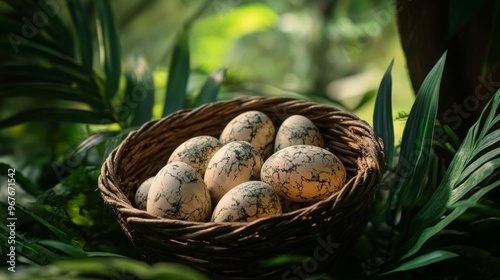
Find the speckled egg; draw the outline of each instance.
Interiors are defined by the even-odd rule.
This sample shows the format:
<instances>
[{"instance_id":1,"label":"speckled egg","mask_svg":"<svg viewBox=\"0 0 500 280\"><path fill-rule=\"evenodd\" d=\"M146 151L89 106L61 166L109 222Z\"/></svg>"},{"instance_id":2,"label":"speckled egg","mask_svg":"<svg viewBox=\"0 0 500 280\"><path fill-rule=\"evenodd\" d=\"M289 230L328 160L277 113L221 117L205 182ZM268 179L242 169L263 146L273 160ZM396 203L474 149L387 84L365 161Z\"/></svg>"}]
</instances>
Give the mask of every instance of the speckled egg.
<instances>
[{"instance_id":1,"label":"speckled egg","mask_svg":"<svg viewBox=\"0 0 500 280\"><path fill-rule=\"evenodd\" d=\"M213 212L211 219L212 222L250 222L260 218L279 215L282 213L280 198L279 197L270 185L260 181L249 181L236 186L225 194L216 206Z\"/></svg>"},{"instance_id":2,"label":"speckled egg","mask_svg":"<svg viewBox=\"0 0 500 280\"><path fill-rule=\"evenodd\" d=\"M318 201L327 197L340 190L343 186L346 179L346 171L344 166L340 160L333 154L327 150L316 146L308 145L295 145L280 150L267 159L263 165L261 171L261 180L271 185L280 196L284 199L297 202L309 202Z\"/></svg>"},{"instance_id":3,"label":"speckled egg","mask_svg":"<svg viewBox=\"0 0 500 280\"><path fill-rule=\"evenodd\" d=\"M148 195L147 204L147 212L153 215L166 218L182 220L204 222L210 218L212 206L210 196L207 188L197 171L187 164L182 162L173 162L164 166L153 179Z\"/></svg>"},{"instance_id":4,"label":"speckled egg","mask_svg":"<svg viewBox=\"0 0 500 280\"><path fill-rule=\"evenodd\" d=\"M325 148L324 140L318 128L314 124L314 123L307 118L301 115L292 115L286 119L280 126L277 132L274 145L274 152L293 145L312 145L320 147Z\"/></svg>"},{"instance_id":5,"label":"speckled egg","mask_svg":"<svg viewBox=\"0 0 500 280\"><path fill-rule=\"evenodd\" d=\"M134 199L135 207L142 210L146 210L148 193L151 186L152 180L153 182L154 177L150 177L143 182L136 191Z\"/></svg>"},{"instance_id":6,"label":"speckled egg","mask_svg":"<svg viewBox=\"0 0 500 280\"><path fill-rule=\"evenodd\" d=\"M206 169L209 161L216 151L222 147L222 145L218 139L214 137L210 136L198 136L190 139L186 141L181 144L174 150L169 158L167 163L176 162L183 162L188 164L199 173L202 178L203 178Z\"/></svg>"},{"instance_id":7,"label":"speckled egg","mask_svg":"<svg viewBox=\"0 0 500 280\"><path fill-rule=\"evenodd\" d=\"M273 151L275 132L275 128L273 123L267 115L259 111L249 111L241 114L232 119L224 128L219 139L223 145L233 141L246 141L253 145L259 152L262 158L265 159L270 156Z\"/></svg>"},{"instance_id":8,"label":"speckled egg","mask_svg":"<svg viewBox=\"0 0 500 280\"><path fill-rule=\"evenodd\" d=\"M260 175L260 171L263 161L257 150L250 144L244 141L234 141L225 145L217 151L208 164L204 179L209 191L214 205L231 189L237 185L247 181L255 180L259 180Z\"/></svg>"}]
</instances>

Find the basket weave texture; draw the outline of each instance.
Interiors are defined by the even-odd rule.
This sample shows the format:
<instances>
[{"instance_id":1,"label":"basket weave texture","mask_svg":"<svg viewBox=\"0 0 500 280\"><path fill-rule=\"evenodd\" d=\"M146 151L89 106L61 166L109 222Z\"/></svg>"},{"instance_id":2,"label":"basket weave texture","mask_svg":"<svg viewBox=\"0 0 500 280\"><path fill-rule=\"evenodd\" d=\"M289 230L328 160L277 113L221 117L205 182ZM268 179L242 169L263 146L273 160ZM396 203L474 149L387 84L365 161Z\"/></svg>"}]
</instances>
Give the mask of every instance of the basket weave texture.
<instances>
[{"instance_id":1,"label":"basket weave texture","mask_svg":"<svg viewBox=\"0 0 500 280\"><path fill-rule=\"evenodd\" d=\"M287 98L246 97L206 104L198 108L178 111L159 120L146 123L136 131L131 132L125 140L111 153L103 165L98 182L103 199L114 211L123 230L142 256L150 263L165 261L185 263L200 270L213 279L291 279L295 275L300 277L334 270L354 247L366 226L375 191L385 168L382 142L367 123L350 113L325 105ZM224 127L235 116L250 110L257 110L269 115L277 128L288 116L299 114L309 118L321 131L328 149L342 161L347 171L347 180L341 191L311 206L278 216L259 219L249 223L234 223L192 222L160 218L133 207L133 196L140 183L157 173L165 164L173 150L183 142L195 136L208 135L218 138ZM281 255L296 255L308 257L296 263L265 265L265 260Z\"/></svg>"}]
</instances>

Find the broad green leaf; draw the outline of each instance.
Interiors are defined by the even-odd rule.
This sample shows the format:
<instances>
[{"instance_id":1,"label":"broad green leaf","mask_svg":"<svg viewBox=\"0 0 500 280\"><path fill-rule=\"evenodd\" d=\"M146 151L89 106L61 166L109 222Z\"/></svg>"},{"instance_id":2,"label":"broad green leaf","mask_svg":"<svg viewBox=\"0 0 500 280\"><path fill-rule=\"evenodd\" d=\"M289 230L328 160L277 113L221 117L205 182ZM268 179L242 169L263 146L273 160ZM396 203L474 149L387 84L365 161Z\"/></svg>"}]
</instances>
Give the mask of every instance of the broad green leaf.
<instances>
[{"instance_id":1,"label":"broad green leaf","mask_svg":"<svg viewBox=\"0 0 500 280\"><path fill-rule=\"evenodd\" d=\"M106 77L106 96L110 99L115 95L118 89L121 73L121 50L119 38L116 28L112 8L109 0L96 1L97 6L98 16L97 20L99 43L100 51L104 59L103 63Z\"/></svg>"},{"instance_id":2,"label":"broad green leaf","mask_svg":"<svg viewBox=\"0 0 500 280\"><path fill-rule=\"evenodd\" d=\"M492 149L489 155L478 156L486 147L491 147L500 141L500 138L495 137L496 141L483 141L489 139L491 135L496 135L498 130L491 131L490 129L497 119L500 102L500 91L498 91L486 106L477 122L470 128L460 147L449 166L445 176L436 190L427 202L415 215L411 222L411 225L403 239L406 242L400 246L400 253L406 258L416 253L426 241L463 213L467 208L456 208L454 211L442 218L448 208L453 208L455 203L460 201L459 199L470 192L473 188L477 186L496 170L500 168L500 159L498 159L499 149ZM485 193L499 185L500 180L490 185L482 188L473 193L468 200L470 202L477 202ZM485 146L481 149L477 149L478 146ZM482 117L487 113L488 117Z\"/></svg>"},{"instance_id":3,"label":"broad green leaf","mask_svg":"<svg viewBox=\"0 0 500 280\"><path fill-rule=\"evenodd\" d=\"M384 75L380 84L376 98L373 119L373 127L377 135L379 135L384 141L384 146L387 168L391 171L394 154L394 133L392 109L392 80L391 73L394 62L394 59L392 59Z\"/></svg>"},{"instance_id":4,"label":"broad green leaf","mask_svg":"<svg viewBox=\"0 0 500 280\"><path fill-rule=\"evenodd\" d=\"M91 111L75 109L47 108L39 108L37 109L33 109L22 112L8 118L0 120L0 128L8 127L31 121L44 121L67 122L91 124L109 124L115 122L112 115Z\"/></svg>"},{"instance_id":5,"label":"broad green leaf","mask_svg":"<svg viewBox=\"0 0 500 280\"><path fill-rule=\"evenodd\" d=\"M434 127L438 106L438 101L441 79L446 59L446 51L428 74L424 80L419 90L411 110L403 132L400 156L396 171L397 180L394 192L390 197L388 205L390 210L389 223L394 223L396 209L400 206L406 207L410 207L418 201L423 186L426 170L427 172L432 150L432 142Z\"/></svg>"},{"instance_id":6,"label":"broad green leaf","mask_svg":"<svg viewBox=\"0 0 500 280\"><path fill-rule=\"evenodd\" d=\"M395 272L404 271L410 270L422 267L439 262L445 260L459 256L459 255L453 252L448 251L444 250L436 250L424 254L403 263L398 267L381 275L391 274Z\"/></svg>"},{"instance_id":7,"label":"broad green leaf","mask_svg":"<svg viewBox=\"0 0 500 280\"><path fill-rule=\"evenodd\" d=\"M148 275L149 271L151 268L148 264L139 261L126 258L89 258L84 261L72 260L64 260L55 262L56 266L66 271L76 271L80 273L111 277L115 276L119 276L125 273L131 273L139 277L139 279L146 279L140 276Z\"/></svg>"},{"instance_id":8,"label":"broad green leaf","mask_svg":"<svg viewBox=\"0 0 500 280\"><path fill-rule=\"evenodd\" d=\"M31 61L35 60L38 61L42 61L47 64L58 65L73 69L75 71L81 71L80 66L76 59L49 46L40 44L41 43L31 42L22 46L22 52L18 56L14 56L6 58L6 61L13 61L26 60ZM6 38L0 38L0 48L5 49L10 48L11 44Z\"/></svg>"},{"instance_id":9,"label":"broad green leaf","mask_svg":"<svg viewBox=\"0 0 500 280\"><path fill-rule=\"evenodd\" d=\"M116 131L101 131L103 132L98 132L92 135L79 144L79 145L76 149L75 153L71 156L79 155L82 154L106 140L117 135L120 132Z\"/></svg>"},{"instance_id":10,"label":"broad green leaf","mask_svg":"<svg viewBox=\"0 0 500 280\"><path fill-rule=\"evenodd\" d=\"M413 255L419 251L425 242L435 235L456 219L466 211L471 205L475 205L479 200L483 196L488 192L499 186L500 186L500 180L487 186L482 188L472 195L469 199L465 200L468 203L459 204L451 213L446 215L446 217L433 226L425 228L414 245L402 258L403 259L407 258Z\"/></svg>"},{"instance_id":11,"label":"broad green leaf","mask_svg":"<svg viewBox=\"0 0 500 280\"><path fill-rule=\"evenodd\" d=\"M215 71L210 74L199 93L196 99L195 103L195 107L197 107L207 103L217 101L217 98L220 87L225 77L226 73L226 69L222 68Z\"/></svg>"},{"instance_id":12,"label":"broad green leaf","mask_svg":"<svg viewBox=\"0 0 500 280\"><path fill-rule=\"evenodd\" d=\"M494 67L500 67L500 52L498 51L500 48L500 36L491 36L490 42L484 64L483 65L483 73L485 76L490 74ZM500 34L500 2L496 0L495 7L494 16L492 26L492 30L490 34Z\"/></svg>"},{"instance_id":13,"label":"broad green leaf","mask_svg":"<svg viewBox=\"0 0 500 280\"><path fill-rule=\"evenodd\" d=\"M42 193L39 187L37 186L29 179L22 174L21 170L15 168L7 164L3 163L0 162L0 174L4 175L9 174L8 170L11 169L15 169L15 174L14 178L16 182L16 185L20 185L25 192L35 197Z\"/></svg>"},{"instance_id":14,"label":"broad green leaf","mask_svg":"<svg viewBox=\"0 0 500 280\"><path fill-rule=\"evenodd\" d=\"M481 7L484 4L485 0L468 1L458 0L451 0L449 6L449 13L450 13L448 25L448 38L450 38L456 34L477 12Z\"/></svg>"},{"instance_id":15,"label":"broad green leaf","mask_svg":"<svg viewBox=\"0 0 500 280\"><path fill-rule=\"evenodd\" d=\"M152 119L154 102L154 94L155 90L153 74L143 57L135 55L130 60L125 74L126 82L126 88L122 103L122 107L125 112L121 113L128 114L132 117L124 116L124 117L129 120L130 126L138 126Z\"/></svg>"},{"instance_id":16,"label":"broad green leaf","mask_svg":"<svg viewBox=\"0 0 500 280\"><path fill-rule=\"evenodd\" d=\"M44 247L37 244L32 240L30 240L20 233L16 231L16 252L24 257L37 264L42 265L58 260L63 258ZM0 240L3 244L7 244L8 240L7 236L3 234L0 235ZM0 228L6 232L10 230L1 222Z\"/></svg>"},{"instance_id":17,"label":"broad green leaf","mask_svg":"<svg viewBox=\"0 0 500 280\"><path fill-rule=\"evenodd\" d=\"M455 188L454 188L452 192L449 200L447 205L452 205L464 196L471 190L484 180L491 176L500 166L500 153L497 152L490 157L496 157L498 158L487 160L480 158L483 162L478 169L468 176L464 182Z\"/></svg>"},{"instance_id":18,"label":"broad green leaf","mask_svg":"<svg viewBox=\"0 0 500 280\"><path fill-rule=\"evenodd\" d=\"M190 70L190 59L188 34L187 30L182 30L174 47L169 69L166 94L164 108L162 116L165 116L178 110L184 108L186 99L186 92Z\"/></svg>"},{"instance_id":19,"label":"broad green leaf","mask_svg":"<svg viewBox=\"0 0 500 280\"><path fill-rule=\"evenodd\" d=\"M367 104L374 98L376 97L377 93L375 90L369 90L368 92L364 93L361 99L356 105L352 107L349 111L356 111L358 110Z\"/></svg>"},{"instance_id":20,"label":"broad green leaf","mask_svg":"<svg viewBox=\"0 0 500 280\"><path fill-rule=\"evenodd\" d=\"M53 46L57 49L70 56L73 56L74 46L72 34L69 28L64 23L61 18L61 12L65 9L63 3L58 2L50 8L46 7L45 2L51 2L46 0L36 1L23 1L16 0L7 2L15 11L22 15L27 15L24 18L21 16L15 18L21 20L23 25L29 34L33 34L29 40L39 42L45 45L51 44ZM22 36L23 30L21 29L9 30ZM35 21L35 15L40 14L41 11L45 15L46 21L42 16L38 16Z\"/></svg>"},{"instance_id":21,"label":"broad green leaf","mask_svg":"<svg viewBox=\"0 0 500 280\"><path fill-rule=\"evenodd\" d=\"M102 100L89 93L96 90L89 89L76 84L72 85L53 82L23 82L21 83L12 83L0 86L0 98L7 98L30 97L46 100L63 101L62 100L79 102L83 103L99 111L104 111L105 105Z\"/></svg>"},{"instance_id":22,"label":"broad green leaf","mask_svg":"<svg viewBox=\"0 0 500 280\"><path fill-rule=\"evenodd\" d=\"M39 61L34 61L21 60L17 61L4 62L0 61L0 73L2 72L6 75L16 75L30 77L45 81L60 81L67 84L75 83L84 85L89 88L95 88L100 90L95 90L89 93L97 92L100 94L101 90L97 87L95 78L100 79L96 76L90 76L81 72L74 68L61 65L46 63Z\"/></svg>"},{"instance_id":23,"label":"broad green leaf","mask_svg":"<svg viewBox=\"0 0 500 280\"><path fill-rule=\"evenodd\" d=\"M80 0L73 0L68 2L68 6L72 19L73 25L75 29L76 40L79 46L78 48L83 68L88 72L91 72L93 67L93 54L92 39L90 30L89 26L90 24L87 16L86 16L84 8Z\"/></svg>"},{"instance_id":24,"label":"broad green leaf","mask_svg":"<svg viewBox=\"0 0 500 280\"><path fill-rule=\"evenodd\" d=\"M53 248L58 250L66 254L72 258L77 259L85 258L87 257L87 253L83 250L81 248L75 247L66 243L61 242L54 240L41 240L37 242L37 243L47 247Z\"/></svg>"}]
</instances>

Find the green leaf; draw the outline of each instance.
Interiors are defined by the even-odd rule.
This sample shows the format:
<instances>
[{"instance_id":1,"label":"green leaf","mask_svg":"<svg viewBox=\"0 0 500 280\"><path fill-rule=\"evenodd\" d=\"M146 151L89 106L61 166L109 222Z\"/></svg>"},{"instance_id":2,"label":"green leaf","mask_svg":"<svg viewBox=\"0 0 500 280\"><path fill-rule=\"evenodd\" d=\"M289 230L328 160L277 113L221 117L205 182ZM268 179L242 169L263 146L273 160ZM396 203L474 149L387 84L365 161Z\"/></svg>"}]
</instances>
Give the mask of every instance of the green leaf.
<instances>
[{"instance_id":1,"label":"green leaf","mask_svg":"<svg viewBox=\"0 0 500 280\"><path fill-rule=\"evenodd\" d=\"M169 69L165 102L162 116L165 116L183 108L186 100L186 93L189 75L190 73L190 57L188 39L188 34L187 30L182 30L174 48Z\"/></svg>"},{"instance_id":2,"label":"green leaf","mask_svg":"<svg viewBox=\"0 0 500 280\"><path fill-rule=\"evenodd\" d=\"M410 112L408 119L403 132L400 156L396 171L397 180L394 192L389 199L390 214L388 223L394 223L395 216L395 212L399 205L406 207L410 207L418 201L424 180L425 174L428 169L432 151L432 141L435 121L438 108L438 100L442 73L444 68L447 53L445 52L428 74L422 83Z\"/></svg>"},{"instance_id":3,"label":"green leaf","mask_svg":"<svg viewBox=\"0 0 500 280\"><path fill-rule=\"evenodd\" d=\"M100 45L100 51L104 57L104 67L106 78L106 96L110 99L115 95L118 89L121 73L121 50L119 38L116 28L113 14L110 2L109 0L96 1L97 5L98 17L97 22Z\"/></svg>"},{"instance_id":4,"label":"green leaf","mask_svg":"<svg viewBox=\"0 0 500 280\"><path fill-rule=\"evenodd\" d=\"M292 255L286 254L288 255L281 255L262 261L262 265L266 267L277 266L281 266L287 264L291 264L304 261L308 257L304 256L296 255Z\"/></svg>"},{"instance_id":5,"label":"green leaf","mask_svg":"<svg viewBox=\"0 0 500 280\"><path fill-rule=\"evenodd\" d=\"M80 69L81 67L76 59L51 47L52 46L43 45L39 43L30 41L30 44L23 44L22 55L6 58L6 61L19 61L26 60L31 61L35 60L39 62L43 61L44 63L49 64L63 66L71 69L76 72L80 72L81 76L82 75L86 74ZM11 43L7 40L3 38L0 38L0 49L6 49L10 47Z\"/></svg>"},{"instance_id":6,"label":"green leaf","mask_svg":"<svg viewBox=\"0 0 500 280\"><path fill-rule=\"evenodd\" d=\"M443 229L453 221L463 214L471 205L475 205L479 200L483 196L487 193L500 185L500 181L498 181L483 188L482 188L471 196L470 198L466 200L467 203L460 204L449 214L443 219L433 226L425 228L414 245L403 257L403 259L411 256L418 252L422 247L424 243Z\"/></svg>"},{"instance_id":7,"label":"green leaf","mask_svg":"<svg viewBox=\"0 0 500 280\"><path fill-rule=\"evenodd\" d=\"M369 90L368 92L364 93L360 101L353 107L348 111L356 111L363 107L365 105L369 103L372 99L376 97L377 93L375 90Z\"/></svg>"},{"instance_id":8,"label":"green leaf","mask_svg":"<svg viewBox=\"0 0 500 280\"><path fill-rule=\"evenodd\" d=\"M128 64L128 68L125 74L126 82L126 88L122 103L122 108L130 113L131 117L130 126L139 126L152 119L154 102L154 96L155 90L153 74L146 62L144 58L137 55L134 55L130 60Z\"/></svg>"},{"instance_id":9,"label":"green leaf","mask_svg":"<svg viewBox=\"0 0 500 280\"><path fill-rule=\"evenodd\" d=\"M404 271L410 270L422 267L439 262L445 260L459 256L459 255L453 252L442 250L435 250L419 256L411 260L407 261L403 263L398 267L381 275L391 274L395 272Z\"/></svg>"},{"instance_id":10,"label":"green leaf","mask_svg":"<svg viewBox=\"0 0 500 280\"><path fill-rule=\"evenodd\" d=\"M62 65L46 63L39 61L17 60L19 61L1 62L0 60L0 72L3 72L7 76L11 75L22 76L26 76L25 79L29 80L29 77L33 77L34 80L43 80L44 82L51 81L60 81L67 84L75 83L84 85L91 89L95 88L96 90L89 91L90 94L95 92L98 96L101 91L96 84L96 78L99 82L100 77L96 76L90 76L87 74L83 73L72 67L67 67Z\"/></svg>"},{"instance_id":11,"label":"green leaf","mask_svg":"<svg viewBox=\"0 0 500 280\"><path fill-rule=\"evenodd\" d=\"M112 116L106 114L93 111L89 111L76 109L48 108L39 108L37 109L33 109L22 112L3 120L0 120L0 128L8 127L31 121L43 121L66 122L93 124L109 124L115 122Z\"/></svg>"},{"instance_id":12,"label":"green leaf","mask_svg":"<svg viewBox=\"0 0 500 280\"><path fill-rule=\"evenodd\" d=\"M103 132L98 132L92 135L80 143L76 150L72 156L73 157L77 156L81 156L82 154L106 140L117 135L120 132L116 131L101 131ZM68 161L70 160L69 158Z\"/></svg>"},{"instance_id":13,"label":"green leaf","mask_svg":"<svg viewBox=\"0 0 500 280\"><path fill-rule=\"evenodd\" d=\"M487 192L500 185L500 180L476 191L466 201L470 204L463 204L459 199L468 194L494 172L500 168L499 148L493 149L486 154L479 156L484 149L492 147L498 143L500 139L497 135L499 130L491 130L492 126L499 121L498 109L500 105L500 91L498 91L486 106L477 122L471 127L449 166L445 176L429 200L415 215L411 222L411 226L404 237L405 243L400 246L400 251L404 259L418 252L424 243L447 225L460 216L468 207L472 203L476 202ZM461 203L459 208L455 208L451 213L442 218L448 208L454 208L457 202ZM483 116L489 111L488 116Z\"/></svg>"},{"instance_id":14,"label":"green leaf","mask_svg":"<svg viewBox=\"0 0 500 280\"><path fill-rule=\"evenodd\" d=\"M16 208L24 212L33 218L44 226L57 236L58 239L68 244L72 244L78 246L83 245L79 242L75 240L68 234L62 231L32 211L17 203Z\"/></svg>"},{"instance_id":15,"label":"green leaf","mask_svg":"<svg viewBox=\"0 0 500 280\"><path fill-rule=\"evenodd\" d=\"M92 89L86 88L76 84L72 85L53 82L23 82L21 83L11 83L1 86L0 87L0 98L8 98L29 97L38 98L44 100L49 100L60 101L62 100L80 102L85 104L99 111L104 111L105 105L102 100L88 93L93 91Z\"/></svg>"},{"instance_id":16,"label":"green leaf","mask_svg":"<svg viewBox=\"0 0 500 280\"><path fill-rule=\"evenodd\" d=\"M384 146L387 168L391 171L394 154L394 133L392 109L392 80L391 73L394 62L394 59L392 59L386 71L380 84L376 98L375 109L374 107L373 126L375 131L384 141Z\"/></svg>"},{"instance_id":17,"label":"green leaf","mask_svg":"<svg viewBox=\"0 0 500 280\"><path fill-rule=\"evenodd\" d=\"M226 68L222 68L215 71L210 74L199 93L196 99L195 103L195 107L197 107L207 103L217 101L217 97L221 84L225 78L226 72Z\"/></svg>"},{"instance_id":18,"label":"green leaf","mask_svg":"<svg viewBox=\"0 0 500 280\"><path fill-rule=\"evenodd\" d=\"M87 257L87 253L83 250L74 246L61 242L54 240L41 240L36 243L56 249L66 254L72 258L78 259L85 258Z\"/></svg>"},{"instance_id":19,"label":"green leaf","mask_svg":"<svg viewBox=\"0 0 500 280\"><path fill-rule=\"evenodd\" d=\"M3 163L0 162L0 174L5 175L5 174L9 174L8 170L11 169L15 169L15 173L14 178L16 182L16 186L18 183L22 188L24 190L29 194L35 197L37 197L42 192L40 188L33 183L33 182L22 174L21 170L17 169L16 169L10 165Z\"/></svg>"},{"instance_id":20,"label":"green leaf","mask_svg":"<svg viewBox=\"0 0 500 280\"><path fill-rule=\"evenodd\" d=\"M64 23L61 18L61 11L65 7L60 3L55 3L57 10L55 9L48 13L42 6L45 2L51 2L46 0L42 0L40 1L8 1L8 4L16 11L13 13L17 13L16 18L20 23L22 17L25 16L28 23L22 22L23 25L30 26L33 33L36 32L34 36L30 36L29 40L30 42L35 41L46 45L50 45L70 56L73 56L74 46L73 36L69 28ZM40 12L44 13L47 19L46 24L41 24L44 20L39 17ZM18 28L9 30L18 34L22 34L23 30ZM36 16L38 21L34 21ZM27 44L23 44L24 47Z\"/></svg>"},{"instance_id":21,"label":"green leaf","mask_svg":"<svg viewBox=\"0 0 500 280\"><path fill-rule=\"evenodd\" d=\"M72 260L63 260L55 263L56 266L66 271L77 272L81 274L89 274L102 276L106 276L108 279L114 276L117 278L121 276L125 273L130 273L142 279L147 279L143 276L146 276L150 273L151 267L146 263L126 258L89 258L84 261Z\"/></svg>"},{"instance_id":22,"label":"green leaf","mask_svg":"<svg viewBox=\"0 0 500 280\"><path fill-rule=\"evenodd\" d=\"M451 0L449 6L449 13L450 13L448 25L448 38L450 38L456 34L474 15L479 9L484 4L485 0L470 1L456 0Z\"/></svg>"},{"instance_id":23,"label":"green leaf","mask_svg":"<svg viewBox=\"0 0 500 280\"><path fill-rule=\"evenodd\" d=\"M73 24L75 28L76 40L79 46L80 56L82 63L83 68L88 72L92 72L93 64L93 52L91 32L89 27L90 25L83 6L80 0L75 0L71 1L68 1L68 7L72 18Z\"/></svg>"}]
</instances>

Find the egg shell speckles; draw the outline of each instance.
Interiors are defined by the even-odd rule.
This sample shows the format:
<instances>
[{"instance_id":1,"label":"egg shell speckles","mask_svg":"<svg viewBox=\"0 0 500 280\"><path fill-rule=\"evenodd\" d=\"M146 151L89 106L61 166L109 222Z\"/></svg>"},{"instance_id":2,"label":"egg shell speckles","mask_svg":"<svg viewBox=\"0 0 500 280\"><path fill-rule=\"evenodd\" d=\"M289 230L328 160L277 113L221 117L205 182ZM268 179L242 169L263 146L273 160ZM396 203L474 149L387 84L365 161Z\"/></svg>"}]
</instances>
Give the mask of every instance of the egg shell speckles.
<instances>
[{"instance_id":1,"label":"egg shell speckles","mask_svg":"<svg viewBox=\"0 0 500 280\"><path fill-rule=\"evenodd\" d=\"M280 126L277 132L275 140L274 149L275 152L284 148L294 145L312 145L320 147L325 148L324 140L318 128L307 118L303 116L299 115L292 115L286 119Z\"/></svg>"},{"instance_id":2,"label":"egg shell speckles","mask_svg":"<svg viewBox=\"0 0 500 280\"><path fill-rule=\"evenodd\" d=\"M225 194L216 206L212 215L211 222L250 222L260 218L279 215L282 213L280 199L272 187L265 183L260 181L250 181L238 185Z\"/></svg>"},{"instance_id":3,"label":"egg shell speckles","mask_svg":"<svg viewBox=\"0 0 500 280\"><path fill-rule=\"evenodd\" d=\"M179 145L174 151L169 158L167 163L176 162L183 162L188 164L199 173L202 178L204 177L205 171L209 162L211 158L222 146L220 142L217 138L210 136L197 136L186 141Z\"/></svg>"},{"instance_id":4,"label":"egg shell speckles","mask_svg":"<svg viewBox=\"0 0 500 280\"><path fill-rule=\"evenodd\" d=\"M309 202L318 201L325 198L338 191L342 188L346 179L346 171L344 166L340 160L333 154L327 150L322 148L310 145L295 145L283 149L273 154L263 165L261 171L261 180L272 186L278 194L284 199L297 202Z\"/></svg>"},{"instance_id":5,"label":"egg shell speckles","mask_svg":"<svg viewBox=\"0 0 500 280\"><path fill-rule=\"evenodd\" d=\"M136 191L136 193L134 199L134 203L137 209L146 210L148 193L151 186L152 180L153 182L154 177L150 177L142 183Z\"/></svg>"},{"instance_id":6,"label":"egg shell speckles","mask_svg":"<svg viewBox=\"0 0 500 280\"><path fill-rule=\"evenodd\" d=\"M147 205L147 212L156 216L173 219L203 222L207 221L210 217L212 208L210 196L207 188L201 177L192 167L185 163L181 162L174 162L164 166L155 176L148 194Z\"/></svg>"},{"instance_id":7,"label":"egg shell speckles","mask_svg":"<svg viewBox=\"0 0 500 280\"><path fill-rule=\"evenodd\" d=\"M260 171L263 161L256 149L250 144L244 141L234 141L225 145L217 151L210 161L204 176L204 180L209 190L213 205L214 205L231 189L241 183L253 180L259 180L260 176Z\"/></svg>"},{"instance_id":8,"label":"egg shell speckles","mask_svg":"<svg viewBox=\"0 0 500 280\"><path fill-rule=\"evenodd\" d=\"M265 159L270 156L273 150L274 140L276 130L270 118L265 114L259 111L249 111L241 114L232 119L224 128L219 139L223 145L233 141L246 141L253 145L258 151L263 159Z\"/></svg>"}]
</instances>

